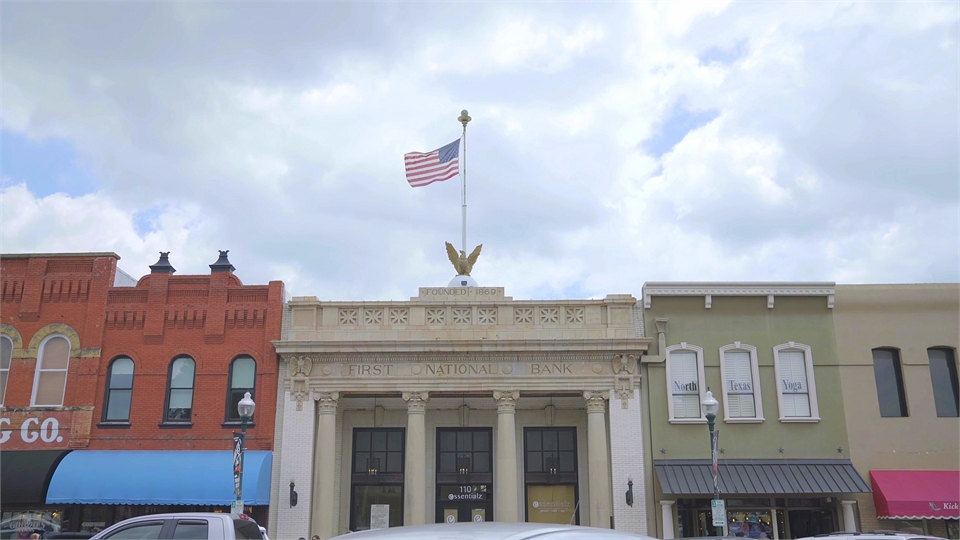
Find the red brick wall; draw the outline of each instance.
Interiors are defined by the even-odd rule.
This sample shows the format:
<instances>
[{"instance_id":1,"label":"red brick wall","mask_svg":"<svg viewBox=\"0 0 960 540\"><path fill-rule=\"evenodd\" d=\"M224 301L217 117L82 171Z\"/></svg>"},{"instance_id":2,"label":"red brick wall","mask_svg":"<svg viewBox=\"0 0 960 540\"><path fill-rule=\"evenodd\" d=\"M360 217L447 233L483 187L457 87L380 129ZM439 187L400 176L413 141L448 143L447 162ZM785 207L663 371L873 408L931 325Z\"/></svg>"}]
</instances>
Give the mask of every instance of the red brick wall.
<instances>
[{"instance_id":1,"label":"red brick wall","mask_svg":"<svg viewBox=\"0 0 960 540\"><path fill-rule=\"evenodd\" d=\"M30 341L52 323L66 324L77 333L83 353L71 358L63 410L73 411L69 426L61 426L63 443L43 443L44 448L68 447L98 449L230 449L234 426L223 427L230 363L239 354L251 355L257 363L255 424L248 429L248 449L272 449L275 414L278 361L271 341L279 339L284 298L283 283L275 280L264 286L244 286L232 272L213 272L208 275L180 276L156 272L142 277L136 287L112 287L118 256L111 254L69 255L36 255L28 258L1 256L0 321L18 331L23 344L15 344L6 398L0 416L12 419L1 429L9 429L31 415L44 415L48 409L29 409L37 353L29 350ZM177 355L189 355L197 362L191 428L162 428L169 364ZM102 418L109 362L118 356L130 356L135 364L130 427L98 427ZM37 441L26 447L15 433L1 448L40 448Z\"/></svg>"}]
</instances>

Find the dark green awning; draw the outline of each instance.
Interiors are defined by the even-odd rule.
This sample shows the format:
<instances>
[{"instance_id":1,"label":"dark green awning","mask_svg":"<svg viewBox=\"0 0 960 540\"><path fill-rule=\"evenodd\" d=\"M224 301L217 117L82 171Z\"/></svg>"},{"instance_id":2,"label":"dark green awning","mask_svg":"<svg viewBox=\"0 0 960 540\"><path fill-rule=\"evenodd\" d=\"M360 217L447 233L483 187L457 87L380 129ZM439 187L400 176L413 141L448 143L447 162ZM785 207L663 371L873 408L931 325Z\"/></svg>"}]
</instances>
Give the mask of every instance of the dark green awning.
<instances>
[{"instance_id":1,"label":"dark green awning","mask_svg":"<svg viewBox=\"0 0 960 540\"><path fill-rule=\"evenodd\" d=\"M46 504L46 489L57 465L70 450L2 450L0 454L0 500L4 505L23 504L35 504L42 505Z\"/></svg>"},{"instance_id":2,"label":"dark green awning","mask_svg":"<svg viewBox=\"0 0 960 540\"><path fill-rule=\"evenodd\" d=\"M721 494L755 495L762 494L819 494L870 493L870 489L849 460L825 459L723 459L719 465L719 485ZM714 493L712 467L709 460L653 460L662 493L677 495L710 495Z\"/></svg>"}]
</instances>

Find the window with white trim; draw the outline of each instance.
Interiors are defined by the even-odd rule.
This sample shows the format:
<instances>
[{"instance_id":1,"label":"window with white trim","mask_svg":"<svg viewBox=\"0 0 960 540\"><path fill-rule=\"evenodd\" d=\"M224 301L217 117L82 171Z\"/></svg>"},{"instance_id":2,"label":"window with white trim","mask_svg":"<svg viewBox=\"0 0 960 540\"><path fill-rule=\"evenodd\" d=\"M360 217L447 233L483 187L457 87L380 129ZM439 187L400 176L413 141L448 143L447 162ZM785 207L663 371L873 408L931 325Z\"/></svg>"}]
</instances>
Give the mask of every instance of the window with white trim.
<instances>
[{"instance_id":1,"label":"window with white trim","mask_svg":"<svg viewBox=\"0 0 960 540\"><path fill-rule=\"evenodd\" d=\"M813 367L812 351L809 346L792 342L773 347L777 381L778 401L781 421L819 421L819 416Z\"/></svg>"},{"instance_id":2,"label":"window with white trim","mask_svg":"<svg viewBox=\"0 0 960 540\"><path fill-rule=\"evenodd\" d=\"M12 340L6 336L0 336L0 407L4 402L10 366L12 360L13 344Z\"/></svg>"},{"instance_id":3,"label":"window with white trim","mask_svg":"<svg viewBox=\"0 0 960 540\"><path fill-rule=\"evenodd\" d=\"M763 421L762 401L756 347L738 342L724 346L719 349L725 417L725 422L758 422Z\"/></svg>"},{"instance_id":4,"label":"window with white trim","mask_svg":"<svg viewBox=\"0 0 960 540\"><path fill-rule=\"evenodd\" d=\"M666 372L668 389L668 408L670 421L675 423L694 422L705 422L701 405L703 393L705 389L703 361L703 348L684 343L667 347Z\"/></svg>"},{"instance_id":5,"label":"window with white trim","mask_svg":"<svg viewBox=\"0 0 960 540\"><path fill-rule=\"evenodd\" d=\"M34 384L31 406L40 407L59 407L63 406L71 346L70 341L62 335L54 335L45 339L40 345Z\"/></svg>"}]
</instances>

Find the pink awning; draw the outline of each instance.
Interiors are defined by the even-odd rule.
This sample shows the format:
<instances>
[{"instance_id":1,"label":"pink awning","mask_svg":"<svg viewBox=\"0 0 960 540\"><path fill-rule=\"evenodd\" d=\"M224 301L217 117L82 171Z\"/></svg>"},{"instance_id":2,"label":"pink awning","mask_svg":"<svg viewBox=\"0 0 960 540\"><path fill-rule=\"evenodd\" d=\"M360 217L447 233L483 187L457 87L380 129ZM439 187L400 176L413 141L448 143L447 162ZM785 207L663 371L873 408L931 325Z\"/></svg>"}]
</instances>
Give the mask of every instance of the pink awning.
<instances>
[{"instance_id":1,"label":"pink awning","mask_svg":"<svg viewBox=\"0 0 960 540\"><path fill-rule=\"evenodd\" d=\"M870 475L878 519L960 519L960 471L954 470L871 470Z\"/></svg>"}]
</instances>

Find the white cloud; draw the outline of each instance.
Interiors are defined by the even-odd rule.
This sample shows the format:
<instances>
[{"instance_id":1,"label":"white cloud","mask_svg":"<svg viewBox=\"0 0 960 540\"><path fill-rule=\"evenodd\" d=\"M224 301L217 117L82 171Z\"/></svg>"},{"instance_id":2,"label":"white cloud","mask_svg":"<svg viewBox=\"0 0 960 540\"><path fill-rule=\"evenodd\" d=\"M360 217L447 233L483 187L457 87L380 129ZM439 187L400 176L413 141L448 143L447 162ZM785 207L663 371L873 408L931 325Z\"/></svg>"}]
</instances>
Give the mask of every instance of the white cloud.
<instances>
[{"instance_id":1,"label":"white cloud","mask_svg":"<svg viewBox=\"0 0 960 540\"><path fill-rule=\"evenodd\" d=\"M432 13L408 5L362 5L363 18L342 17L338 4L96 6L68 17L45 5L3 5L11 30L4 37L1 125L11 134L67 139L94 168L101 190L83 197L37 196L31 186L13 185L3 190L3 251L114 250L124 256L122 267L136 276L168 249L179 271L206 272L218 249L229 249L244 282L284 279L290 294L345 299L402 299L416 294L416 286L445 284L450 276L442 241L460 239L460 192L456 180L415 190L404 183L401 155L407 151L432 149L460 135L459 109L470 109L470 241L485 245L476 276L518 297L638 292L643 280L749 279L869 281L957 279L957 51L958 7L949 3L647 3L438 5ZM678 103L696 111L715 111L717 119L689 132L662 158L644 154L643 145ZM158 22L135 34L123 33L141 9ZM157 216L145 231L137 216L151 208ZM710 50L726 51L726 61L700 60ZM50 24L50 35L16 30L36 27ZM271 24L263 32L248 33L253 23Z\"/></svg>"}]
</instances>

